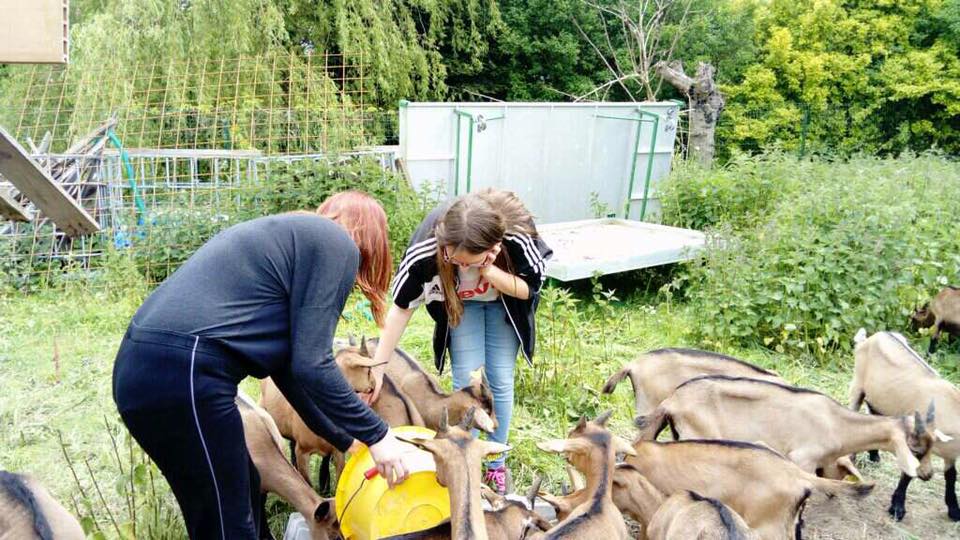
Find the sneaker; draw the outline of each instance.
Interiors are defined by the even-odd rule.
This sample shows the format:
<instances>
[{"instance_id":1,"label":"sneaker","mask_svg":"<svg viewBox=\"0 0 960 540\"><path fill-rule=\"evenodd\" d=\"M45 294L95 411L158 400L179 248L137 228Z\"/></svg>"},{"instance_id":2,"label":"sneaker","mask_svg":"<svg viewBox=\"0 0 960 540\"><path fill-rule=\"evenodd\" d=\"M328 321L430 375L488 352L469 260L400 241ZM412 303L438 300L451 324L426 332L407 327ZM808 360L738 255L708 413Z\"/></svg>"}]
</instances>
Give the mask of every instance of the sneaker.
<instances>
[{"instance_id":1,"label":"sneaker","mask_svg":"<svg viewBox=\"0 0 960 540\"><path fill-rule=\"evenodd\" d=\"M497 493L501 495L505 495L507 486L507 470L504 464L497 467L487 469L483 482L493 489Z\"/></svg>"}]
</instances>

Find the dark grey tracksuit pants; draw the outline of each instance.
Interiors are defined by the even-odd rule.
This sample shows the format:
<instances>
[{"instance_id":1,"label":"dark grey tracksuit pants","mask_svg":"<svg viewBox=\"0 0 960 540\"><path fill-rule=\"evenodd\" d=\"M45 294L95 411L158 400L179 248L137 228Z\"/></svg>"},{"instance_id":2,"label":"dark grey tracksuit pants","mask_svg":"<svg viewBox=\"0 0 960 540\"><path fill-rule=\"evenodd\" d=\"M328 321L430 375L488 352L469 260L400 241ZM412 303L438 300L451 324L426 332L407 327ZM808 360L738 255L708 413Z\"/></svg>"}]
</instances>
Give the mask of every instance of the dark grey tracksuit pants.
<instances>
[{"instance_id":1,"label":"dark grey tracksuit pants","mask_svg":"<svg viewBox=\"0 0 960 540\"><path fill-rule=\"evenodd\" d=\"M131 325L122 341L114 367L113 394L122 419L135 439L157 465L170 485L181 509L190 539L214 540L255 539L266 529L263 517L259 477L248 454L240 415L235 403L238 384L246 375L219 345L203 338L168 331L148 330Z\"/></svg>"}]
</instances>

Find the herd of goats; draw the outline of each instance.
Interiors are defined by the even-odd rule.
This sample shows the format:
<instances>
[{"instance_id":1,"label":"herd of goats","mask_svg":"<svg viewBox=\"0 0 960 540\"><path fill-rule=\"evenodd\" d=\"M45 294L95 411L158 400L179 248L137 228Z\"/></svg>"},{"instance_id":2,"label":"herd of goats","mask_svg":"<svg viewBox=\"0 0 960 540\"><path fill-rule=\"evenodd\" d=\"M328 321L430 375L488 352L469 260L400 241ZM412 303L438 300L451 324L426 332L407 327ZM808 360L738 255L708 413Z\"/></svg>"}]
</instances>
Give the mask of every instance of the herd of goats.
<instances>
[{"instance_id":1,"label":"herd of goats","mask_svg":"<svg viewBox=\"0 0 960 540\"><path fill-rule=\"evenodd\" d=\"M931 479L934 454L944 461L946 509L951 520L960 521L956 492L956 460L960 453L960 390L939 376L896 332L879 332L869 337L863 329L856 335L849 409L823 393L790 385L775 373L726 355L690 349L659 349L642 355L609 377L602 391L610 393L628 377L634 388L638 438L631 444L606 429L610 411L592 420L581 419L565 439L540 442L538 448L565 456L575 489L560 496L540 492L539 478L523 501L501 496L481 486L481 466L485 456L502 452L505 446L472 437L473 428L490 432L496 427L491 394L481 377L459 391L448 393L413 358L398 349L387 366L382 393L372 408L391 425L420 425L436 430L436 438L410 441L434 455L438 482L449 488L451 519L431 529L392 537L396 539L488 539L499 540L572 538L629 539L625 515L639 524L639 539L800 539L804 505L813 494L860 499L869 495L875 485L865 481L853 462L857 452L868 452L872 461L880 460L879 451L892 453L902 474L888 511L897 520L904 518L907 487L913 478ZM325 457L318 484L329 484L329 458L342 471L343 456L307 428L269 379L263 381L260 404L241 393L237 398L250 454L259 472L264 493L273 491L303 515L313 540L341 539L335 501L320 497L311 484L308 459L315 453ZM0 527L0 538L85 538L77 521L32 478L0 471ZM377 339L338 343L336 362L358 393L373 389L373 355ZM952 335L960 333L960 289L948 288L912 317L915 324L935 327L931 348L943 329ZM553 505L558 522L552 524L532 509L535 497ZM658 435L669 426L673 441L657 441ZM291 442L291 462L282 453L284 438ZM869 415L859 412L865 402Z\"/></svg>"}]
</instances>

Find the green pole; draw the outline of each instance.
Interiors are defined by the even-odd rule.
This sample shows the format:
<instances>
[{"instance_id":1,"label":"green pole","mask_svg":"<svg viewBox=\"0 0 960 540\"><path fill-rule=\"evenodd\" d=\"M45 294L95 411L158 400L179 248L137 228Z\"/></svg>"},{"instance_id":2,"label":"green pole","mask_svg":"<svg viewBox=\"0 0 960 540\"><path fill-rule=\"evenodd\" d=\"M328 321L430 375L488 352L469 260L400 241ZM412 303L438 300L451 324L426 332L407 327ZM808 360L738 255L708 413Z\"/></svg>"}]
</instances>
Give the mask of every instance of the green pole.
<instances>
[{"instance_id":1,"label":"green pole","mask_svg":"<svg viewBox=\"0 0 960 540\"><path fill-rule=\"evenodd\" d=\"M463 116L470 120L469 126L467 162L467 183L466 192L470 193L471 182L472 160L472 147L474 123L474 118L472 114L456 109L454 109L455 114L458 115L457 124L457 137L456 142L457 146L455 156L456 171L455 172L455 195L459 195L460 161L461 150L460 141L460 136L461 127L460 120Z\"/></svg>"},{"instance_id":2,"label":"green pole","mask_svg":"<svg viewBox=\"0 0 960 540\"><path fill-rule=\"evenodd\" d=\"M659 115L643 111L638 109L642 117L645 115L653 117L653 128L647 166L641 210L641 214L640 221L644 220L647 207L648 196L653 164L659 125ZM639 134L638 136L638 144L639 142Z\"/></svg>"},{"instance_id":3,"label":"green pole","mask_svg":"<svg viewBox=\"0 0 960 540\"><path fill-rule=\"evenodd\" d=\"M466 183L467 181L466 189L466 193L471 193L472 173L472 160L473 140L474 128L475 126L473 117L471 115L469 126L468 145L467 162Z\"/></svg>"},{"instance_id":4,"label":"green pole","mask_svg":"<svg viewBox=\"0 0 960 540\"><path fill-rule=\"evenodd\" d=\"M461 117L457 114L456 123L456 132L455 159L455 178L454 195L457 196L459 188L460 166L461 122Z\"/></svg>"},{"instance_id":5,"label":"green pole","mask_svg":"<svg viewBox=\"0 0 960 540\"><path fill-rule=\"evenodd\" d=\"M633 120L637 120L637 126L635 139L634 143L631 147L632 152L631 167L627 197L626 198L624 212L624 219L629 219L629 212L631 207L633 190L635 182L637 160L638 148L642 130L643 122L636 119Z\"/></svg>"}]
</instances>

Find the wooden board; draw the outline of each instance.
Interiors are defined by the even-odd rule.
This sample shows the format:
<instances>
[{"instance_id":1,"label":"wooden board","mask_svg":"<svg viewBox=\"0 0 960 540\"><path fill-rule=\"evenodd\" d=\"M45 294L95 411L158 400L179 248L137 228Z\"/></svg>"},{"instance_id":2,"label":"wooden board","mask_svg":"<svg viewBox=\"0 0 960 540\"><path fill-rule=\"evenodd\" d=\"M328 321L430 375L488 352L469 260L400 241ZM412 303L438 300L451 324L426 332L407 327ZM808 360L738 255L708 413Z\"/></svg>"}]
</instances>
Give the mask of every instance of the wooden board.
<instances>
[{"instance_id":1,"label":"wooden board","mask_svg":"<svg viewBox=\"0 0 960 540\"><path fill-rule=\"evenodd\" d=\"M7 188L0 187L0 218L15 221L29 222L30 219L24 208L12 198Z\"/></svg>"},{"instance_id":2,"label":"wooden board","mask_svg":"<svg viewBox=\"0 0 960 540\"><path fill-rule=\"evenodd\" d=\"M0 58L0 63L47 63L64 64L68 62L69 0L0 0Z\"/></svg>"},{"instance_id":3,"label":"wooden board","mask_svg":"<svg viewBox=\"0 0 960 540\"><path fill-rule=\"evenodd\" d=\"M38 166L12 136L0 127L0 173L11 183L47 217L70 237L94 233L101 230L95 220L51 178L49 174Z\"/></svg>"}]
</instances>

